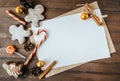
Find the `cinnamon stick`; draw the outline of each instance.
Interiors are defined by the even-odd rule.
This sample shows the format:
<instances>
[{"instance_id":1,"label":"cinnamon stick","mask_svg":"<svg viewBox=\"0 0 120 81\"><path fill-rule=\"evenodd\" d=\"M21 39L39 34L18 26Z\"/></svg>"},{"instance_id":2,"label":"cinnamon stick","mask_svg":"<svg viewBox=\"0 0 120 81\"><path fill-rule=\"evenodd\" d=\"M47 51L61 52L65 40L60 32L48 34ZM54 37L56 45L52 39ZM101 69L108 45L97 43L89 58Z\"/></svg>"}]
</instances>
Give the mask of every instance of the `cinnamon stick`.
<instances>
[{"instance_id":1,"label":"cinnamon stick","mask_svg":"<svg viewBox=\"0 0 120 81\"><path fill-rule=\"evenodd\" d=\"M97 25L102 25L102 23L98 17L96 15L92 14L90 15L92 19L96 22Z\"/></svg>"},{"instance_id":2,"label":"cinnamon stick","mask_svg":"<svg viewBox=\"0 0 120 81\"><path fill-rule=\"evenodd\" d=\"M93 10L89 7L88 3L86 3L85 6L91 17L96 23L97 25L101 25L104 24L100 21L99 17L94 14Z\"/></svg>"},{"instance_id":3,"label":"cinnamon stick","mask_svg":"<svg viewBox=\"0 0 120 81\"><path fill-rule=\"evenodd\" d=\"M43 71L43 72L39 77L39 79L42 79L52 68L56 63L56 61L54 61L46 68L47 69Z\"/></svg>"}]
</instances>

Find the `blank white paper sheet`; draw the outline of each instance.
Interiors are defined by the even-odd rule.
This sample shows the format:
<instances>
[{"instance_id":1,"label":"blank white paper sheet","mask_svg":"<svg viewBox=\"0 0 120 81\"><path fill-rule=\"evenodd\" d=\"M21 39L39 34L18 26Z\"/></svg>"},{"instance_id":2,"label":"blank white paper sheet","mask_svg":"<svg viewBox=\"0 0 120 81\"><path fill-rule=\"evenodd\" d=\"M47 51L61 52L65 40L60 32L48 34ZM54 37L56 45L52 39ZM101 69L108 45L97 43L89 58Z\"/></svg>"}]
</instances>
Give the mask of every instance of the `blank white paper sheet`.
<instances>
[{"instance_id":1,"label":"blank white paper sheet","mask_svg":"<svg viewBox=\"0 0 120 81\"><path fill-rule=\"evenodd\" d=\"M46 65L42 68L45 69L54 59L55 61L56 59L57 63L54 67L55 68L69 65L86 62L99 59L106 58L110 57L110 55L108 47L105 33L104 28L105 27L99 26L91 19L86 20L84 21L80 19L80 17L81 13L78 14L75 14L67 16L50 19L51 20L46 20L40 23L40 27L39 28L32 26L32 29L34 33L37 32L38 29L44 29L48 32L48 36L47 39L38 50L37 52L37 56L39 60L43 59L46 63ZM37 44L42 36L42 34L37 36L35 35L34 34L34 39L36 44ZM94 11L99 15L100 15L100 10L98 9Z\"/></svg>"}]
</instances>

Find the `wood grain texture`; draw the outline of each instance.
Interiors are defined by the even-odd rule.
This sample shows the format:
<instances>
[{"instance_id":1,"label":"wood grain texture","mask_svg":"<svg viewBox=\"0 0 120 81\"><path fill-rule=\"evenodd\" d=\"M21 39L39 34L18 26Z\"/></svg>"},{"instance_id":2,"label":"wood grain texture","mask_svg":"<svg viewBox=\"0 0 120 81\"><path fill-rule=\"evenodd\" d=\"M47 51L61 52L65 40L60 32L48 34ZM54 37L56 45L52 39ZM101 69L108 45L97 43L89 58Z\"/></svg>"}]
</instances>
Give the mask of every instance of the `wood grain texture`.
<instances>
[{"instance_id":1,"label":"wood grain texture","mask_svg":"<svg viewBox=\"0 0 120 81\"><path fill-rule=\"evenodd\" d=\"M105 19L106 22L112 38L113 40L113 42L117 51L116 53L111 55L111 58L98 60L97 61L93 61L80 66L74 68L64 72L48 78L40 81L120 81L120 26L120 0L114 0L116 1L110 0L97 0L103 14L108 14L108 18ZM5 10L11 10L15 11L15 7L19 5L19 4L18 0L0 0L0 81L24 81L39 81L38 77L35 77L33 76L29 73L24 77L18 79L12 78L14 77L9 77L5 71L2 67L2 63L3 63L6 61L12 60L13 61L24 61L23 59L16 55L11 56L6 54L5 49L7 45L11 44L15 45L18 49L17 51L21 53L26 56L29 56L30 52L26 52L23 48L24 45L20 45L17 41L13 41L12 42L10 33L8 31L10 25L15 24L19 25L19 23L10 17L5 13ZM36 3L34 4L41 4L45 6L45 11L44 15L46 16L46 19L54 18L55 17L73 9L77 8L77 6L76 5L80 3L92 2L95 0L32 0ZM37 59L35 56L33 60L29 65L29 68L33 67L33 65L35 66ZM18 15L22 18L26 15Z\"/></svg>"}]
</instances>

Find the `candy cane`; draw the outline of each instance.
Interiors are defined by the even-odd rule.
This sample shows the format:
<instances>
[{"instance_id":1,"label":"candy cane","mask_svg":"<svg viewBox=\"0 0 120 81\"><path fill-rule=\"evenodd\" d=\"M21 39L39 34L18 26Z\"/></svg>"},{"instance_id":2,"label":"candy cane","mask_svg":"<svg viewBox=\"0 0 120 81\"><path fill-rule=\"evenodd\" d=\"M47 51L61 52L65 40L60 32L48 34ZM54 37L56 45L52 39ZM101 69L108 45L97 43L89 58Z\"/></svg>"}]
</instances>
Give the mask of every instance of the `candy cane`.
<instances>
[{"instance_id":1,"label":"candy cane","mask_svg":"<svg viewBox=\"0 0 120 81\"><path fill-rule=\"evenodd\" d=\"M24 25L26 25L26 22L22 20L13 14L12 11L8 10L6 10L6 13L14 19L23 24Z\"/></svg>"},{"instance_id":2,"label":"candy cane","mask_svg":"<svg viewBox=\"0 0 120 81\"><path fill-rule=\"evenodd\" d=\"M47 32L45 30L39 29L36 34L37 35L42 34L40 33L44 32L44 36L40 41L35 47L31 54L30 55L27 59L25 63L24 64L24 65L28 65L28 64L32 58L36 53L38 48L43 44L43 41L44 43L47 37Z\"/></svg>"},{"instance_id":3,"label":"candy cane","mask_svg":"<svg viewBox=\"0 0 120 81\"><path fill-rule=\"evenodd\" d=\"M37 45L37 47L40 47L45 40L46 40L47 36L47 32L44 30L40 30L42 29L38 30L36 35L38 35L43 32L44 32L44 36L42 40L41 38L41 40Z\"/></svg>"}]
</instances>

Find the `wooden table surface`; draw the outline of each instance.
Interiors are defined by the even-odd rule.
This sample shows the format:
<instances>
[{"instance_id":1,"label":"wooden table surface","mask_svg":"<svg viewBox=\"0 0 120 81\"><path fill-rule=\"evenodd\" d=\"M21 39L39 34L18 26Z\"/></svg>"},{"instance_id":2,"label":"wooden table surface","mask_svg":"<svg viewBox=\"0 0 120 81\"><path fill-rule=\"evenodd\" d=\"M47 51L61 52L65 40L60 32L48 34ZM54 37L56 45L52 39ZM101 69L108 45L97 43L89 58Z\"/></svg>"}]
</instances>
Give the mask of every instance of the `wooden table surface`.
<instances>
[{"instance_id":1,"label":"wooden table surface","mask_svg":"<svg viewBox=\"0 0 120 81\"><path fill-rule=\"evenodd\" d=\"M108 14L109 16L105 20L107 24L114 44L117 52L111 55L111 58L94 61L93 61L77 67L64 72L51 77L40 81L120 81L120 40L120 0L97 0L103 14ZM2 68L2 64L7 61L11 60L12 61L19 61L23 60L23 59L16 55L11 55L13 56L7 55L7 53L5 51L6 46L10 44L11 44L15 45L18 49L17 51L25 55L25 56L29 56L30 52L26 52L23 48L24 45L20 45L17 41L12 41L11 39L11 35L8 31L10 25L15 24L19 25L19 23L10 17L5 13L5 10L13 10L14 12L14 8L19 5L19 2L16 0L0 0L0 81L39 81L38 77L34 77L34 76L28 73L29 74L25 76L27 77L16 79L7 75L6 71ZM73 9L77 8L76 4L89 2L93 2L95 0L33 0L35 4L40 4L44 5L46 10L45 11L44 15L46 16L46 19L53 18L64 13ZM33 67L37 61L37 60L36 56L30 64L29 67ZM22 18L26 15L18 15Z\"/></svg>"}]
</instances>

